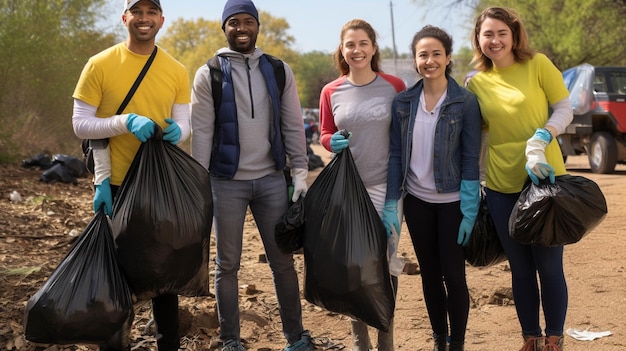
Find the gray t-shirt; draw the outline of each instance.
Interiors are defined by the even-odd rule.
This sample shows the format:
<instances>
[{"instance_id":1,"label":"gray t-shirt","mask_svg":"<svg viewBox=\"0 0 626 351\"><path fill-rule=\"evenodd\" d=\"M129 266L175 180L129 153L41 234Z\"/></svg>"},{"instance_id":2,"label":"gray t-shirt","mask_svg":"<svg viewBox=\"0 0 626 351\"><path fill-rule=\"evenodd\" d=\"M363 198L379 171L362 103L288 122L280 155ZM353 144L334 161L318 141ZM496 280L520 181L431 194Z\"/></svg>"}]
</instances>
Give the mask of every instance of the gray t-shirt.
<instances>
[{"instance_id":1,"label":"gray t-shirt","mask_svg":"<svg viewBox=\"0 0 626 351\"><path fill-rule=\"evenodd\" d=\"M391 115L391 104L398 91L404 88L404 83L397 77L379 73L373 81L364 85L354 85L344 76L328 84L322 92L322 100L330 101L332 116L322 116L324 125L333 121L338 130L344 129L352 134L349 145L360 175L366 187L386 184L389 155Z\"/></svg>"}]
</instances>

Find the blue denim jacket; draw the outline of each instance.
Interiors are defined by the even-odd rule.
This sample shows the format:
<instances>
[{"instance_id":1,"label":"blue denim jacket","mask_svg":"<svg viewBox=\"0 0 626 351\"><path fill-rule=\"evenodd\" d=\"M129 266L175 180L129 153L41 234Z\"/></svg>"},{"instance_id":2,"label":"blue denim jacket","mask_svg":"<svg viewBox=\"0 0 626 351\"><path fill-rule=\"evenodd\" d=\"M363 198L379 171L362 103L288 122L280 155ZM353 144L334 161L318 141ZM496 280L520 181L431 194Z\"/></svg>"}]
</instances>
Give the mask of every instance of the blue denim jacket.
<instances>
[{"instance_id":1,"label":"blue denim jacket","mask_svg":"<svg viewBox=\"0 0 626 351\"><path fill-rule=\"evenodd\" d=\"M481 144L482 119L477 99L475 95L464 88L460 87L453 78L447 76L448 80L447 95L441 106L435 132L434 159L433 164L435 184L438 193L445 193L459 191L461 180L479 180L479 155ZM392 104L392 119L390 141L390 156L388 168L387 200L398 200L407 193L405 186L409 168L409 162L411 158L413 131L421 93L423 89L423 79L413 86L397 95Z\"/></svg>"}]
</instances>

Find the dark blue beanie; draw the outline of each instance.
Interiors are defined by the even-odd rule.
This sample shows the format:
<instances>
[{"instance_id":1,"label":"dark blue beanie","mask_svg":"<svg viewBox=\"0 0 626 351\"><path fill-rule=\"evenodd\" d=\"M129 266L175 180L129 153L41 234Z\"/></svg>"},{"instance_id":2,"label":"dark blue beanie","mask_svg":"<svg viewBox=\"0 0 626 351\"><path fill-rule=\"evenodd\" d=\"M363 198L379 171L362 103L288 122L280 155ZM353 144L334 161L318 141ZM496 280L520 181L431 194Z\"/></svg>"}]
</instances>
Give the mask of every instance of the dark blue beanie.
<instances>
[{"instance_id":1,"label":"dark blue beanie","mask_svg":"<svg viewBox=\"0 0 626 351\"><path fill-rule=\"evenodd\" d=\"M224 29L226 20L232 16L241 13L245 13L249 14L254 17L259 24L258 12L254 4L251 0L228 0L225 5L222 15L222 29Z\"/></svg>"}]
</instances>

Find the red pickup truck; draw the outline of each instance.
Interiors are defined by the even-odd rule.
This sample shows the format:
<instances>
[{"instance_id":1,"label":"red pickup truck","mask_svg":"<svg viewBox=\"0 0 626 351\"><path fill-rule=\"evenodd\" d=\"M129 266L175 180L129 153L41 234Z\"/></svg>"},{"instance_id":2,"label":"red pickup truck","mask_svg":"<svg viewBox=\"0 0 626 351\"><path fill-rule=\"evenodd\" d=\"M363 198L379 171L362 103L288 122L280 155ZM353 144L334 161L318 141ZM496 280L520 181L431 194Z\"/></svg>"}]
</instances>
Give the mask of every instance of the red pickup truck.
<instances>
[{"instance_id":1,"label":"red pickup truck","mask_svg":"<svg viewBox=\"0 0 626 351\"><path fill-rule=\"evenodd\" d=\"M583 64L563 71L564 81L570 93L570 99L574 112L574 119L563 134L558 137L563 155L565 159L570 155L587 154L592 173L613 173L616 164L626 164L626 67L593 66L588 64Z\"/></svg>"}]
</instances>

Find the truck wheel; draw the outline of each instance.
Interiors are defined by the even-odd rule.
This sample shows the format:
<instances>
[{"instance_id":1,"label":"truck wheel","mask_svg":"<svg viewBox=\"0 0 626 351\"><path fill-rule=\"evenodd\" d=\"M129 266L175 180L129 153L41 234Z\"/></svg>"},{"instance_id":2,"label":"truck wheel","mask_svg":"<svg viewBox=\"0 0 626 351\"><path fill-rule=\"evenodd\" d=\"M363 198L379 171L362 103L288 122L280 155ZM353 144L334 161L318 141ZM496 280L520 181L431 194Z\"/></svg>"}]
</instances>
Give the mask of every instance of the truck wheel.
<instances>
[{"instance_id":1,"label":"truck wheel","mask_svg":"<svg viewBox=\"0 0 626 351\"><path fill-rule=\"evenodd\" d=\"M611 173L614 171L617 161L617 147L616 142L611 134L606 132L595 132L592 136L588 152L588 157L591 170L594 173L599 173L604 174Z\"/></svg>"}]
</instances>

